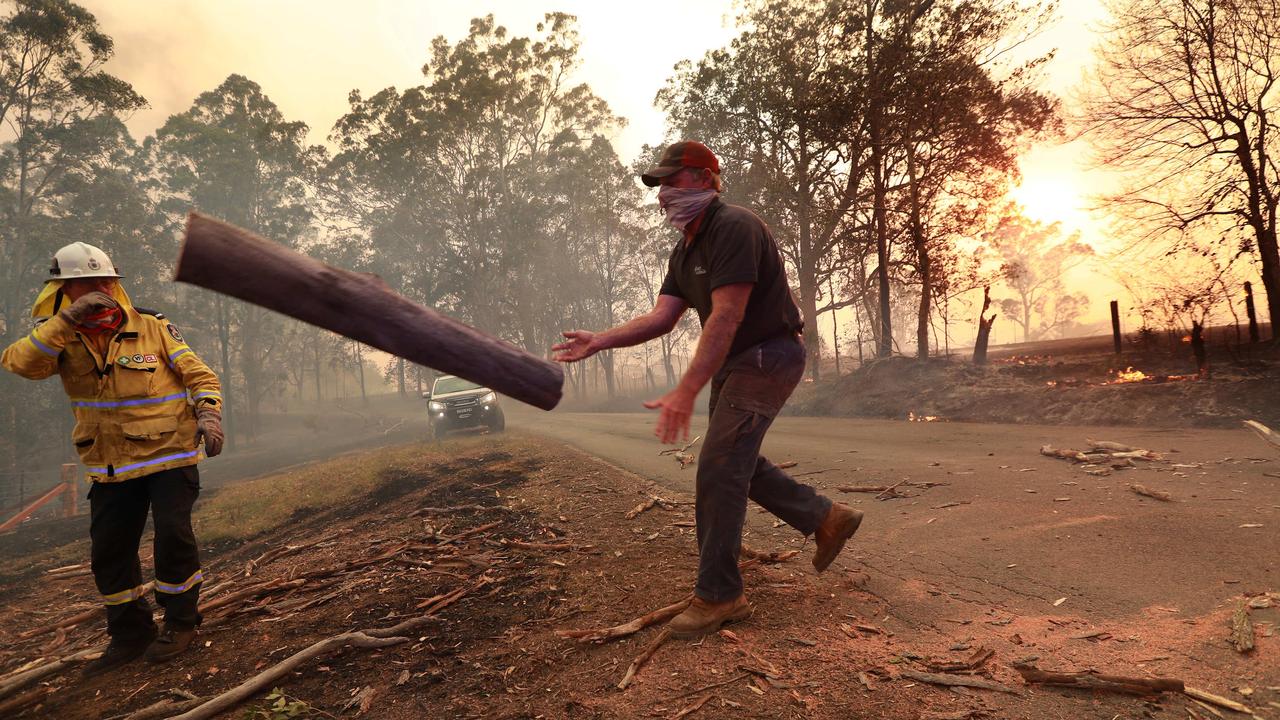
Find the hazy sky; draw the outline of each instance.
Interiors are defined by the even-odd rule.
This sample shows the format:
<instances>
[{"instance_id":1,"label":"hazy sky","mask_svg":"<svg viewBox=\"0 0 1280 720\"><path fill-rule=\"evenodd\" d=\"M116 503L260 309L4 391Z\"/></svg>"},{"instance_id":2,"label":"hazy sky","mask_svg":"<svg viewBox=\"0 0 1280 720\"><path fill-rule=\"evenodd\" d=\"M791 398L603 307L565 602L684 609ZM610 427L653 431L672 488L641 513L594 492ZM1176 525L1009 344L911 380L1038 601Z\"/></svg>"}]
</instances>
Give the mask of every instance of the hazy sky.
<instances>
[{"instance_id":1,"label":"hazy sky","mask_svg":"<svg viewBox=\"0 0 1280 720\"><path fill-rule=\"evenodd\" d=\"M582 44L579 80L588 83L628 124L614 141L625 162L631 160L645 143L659 143L664 137L664 118L651 102L679 60L701 57L708 49L724 46L735 34L733 0L651 0L641 3L588 0L449 0L305 0L82 0L116 42L117 54L110 67L150 101L151 107L134 115L128 124L138 139L153 132L170 115L187 109L197 94L214 87L230 73L241 73L258 82L290 120L302 120L311 127L313 142L323 142L335 120L347 109L347 92L358 88L367 95L388 86L405 87L420 83L430 41L441 34L453 42L465 36L471 18L490 13L513 34L529 35L546 11L557 10L577 15ZM1057 220L1104 250L1112 246L1087 212L1088 196L1109 184L1107 176L1083 170L1088 148L1075 143L1039 147L1023 158L1024 183L1013 195L1038 220ZM1060 19L1028 48L1036 52L1057 48L1057 55L1045 70L1045 90L1064 95L1079 83L1092 61L1093 29L1105 17L1099 0L1075 0L1060 11Z\"/></svg>"}]
</instances>

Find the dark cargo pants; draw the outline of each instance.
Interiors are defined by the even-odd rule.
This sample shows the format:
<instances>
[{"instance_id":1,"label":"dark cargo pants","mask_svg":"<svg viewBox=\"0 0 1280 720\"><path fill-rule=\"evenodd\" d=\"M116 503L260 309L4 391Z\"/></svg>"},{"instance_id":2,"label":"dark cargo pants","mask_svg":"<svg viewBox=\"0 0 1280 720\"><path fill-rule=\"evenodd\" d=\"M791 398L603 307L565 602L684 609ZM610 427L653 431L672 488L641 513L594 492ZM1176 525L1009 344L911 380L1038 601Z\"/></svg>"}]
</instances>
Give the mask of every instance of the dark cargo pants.
<instances>
[{"instance_id":1,"label":"dark cargo pants","mask_svg":"<svg viewBox=\"0 0 1280 720\"><path fill-rule=\"evenodd\" d=\"M202 581L198 550L191 524L191 511L199 492L199 474L195 465L166 470L125 481L93 484L89 493L91 512L90 528L92 569L96 584L106 604L108 633L113 639L128 640L144 637L156 632L152 612L143 592L144 583L138 552L149 509L153 518L154 536L155 595L158 604L165 609L165 625L181 630L196 628L201 619L197 609L199 589Z\"/></svg>"},{"instance_id":2,"label":"dark cargo pants","mask_svg":"<svg viewBox=\"0 0 1280 720\"><path fill-rule=\"evenodd\" d=\"M738 563L748 498L805 535L815 532L833 504L809 486L799 483L759 453L765 434L804 373L805 349L793 335L771 339L731 357L712 380L709 424L698 462L696 485L696 527L700 558L695 594L709 602L722 602L736 598L744 591Z\"/></svg>"}]
</instances>

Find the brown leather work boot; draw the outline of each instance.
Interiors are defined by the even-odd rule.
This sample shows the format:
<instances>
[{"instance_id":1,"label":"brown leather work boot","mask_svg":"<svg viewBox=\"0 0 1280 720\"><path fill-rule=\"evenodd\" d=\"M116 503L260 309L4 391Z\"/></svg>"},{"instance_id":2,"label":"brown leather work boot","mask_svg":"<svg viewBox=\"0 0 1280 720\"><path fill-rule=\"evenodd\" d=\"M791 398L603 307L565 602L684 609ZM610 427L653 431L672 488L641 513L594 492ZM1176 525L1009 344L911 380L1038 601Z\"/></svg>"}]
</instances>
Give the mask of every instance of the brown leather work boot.
<instances>
[{"instance_id":1,"label":"brown leather work boot","mask_svg":"<svg viewBox=\"0 0 1280 720\"><path fill-rule=\"evenodd\" d=\"M811 561L814 567L820 574L831 564L843 548L846 542L858 529L863 517L862 512L840 503L834 503L823 522L815 532L816 551Z\"/></svg>"},{"instance_id":2,"label":"brown leather work boot","mask_svg":"<svg viewBox=\"0 0 1280 720\"><path fill-rule=\"evenodd\" d=\"M164 663L183 653L192 643L196 635L196 629L182 630L166 627L146 651L146 658L149 662L158 663Z\"/></svg>"},{"instance_id":3,"label":"brown leather work boot","mask_svg":"<svg viewBox=\"0 0 1280 720\"><path fill-rule=\"evenodd\" d=\"M113 638L102 656L86 664L82 672L82 677L89 678L114 670L127 664L142 656L153 642L156 637L155 627L151 626L149 630L145 631L138 637L126 639Z\"/></svg>"},{"instance_id":4,"label":"brown leather work boot","mask_svg":"<svg viewBox=\"0 0 1280 720\"><path fill-rule=\"evenodd\" d=\"M671 620L669 626L673 637L681 639L695 639L719 630L723 624L748 619L754 610L743 594L736 599L719 603L711 603L695 596L690 605L681 613Z\"/></svg>"}]
</instances>

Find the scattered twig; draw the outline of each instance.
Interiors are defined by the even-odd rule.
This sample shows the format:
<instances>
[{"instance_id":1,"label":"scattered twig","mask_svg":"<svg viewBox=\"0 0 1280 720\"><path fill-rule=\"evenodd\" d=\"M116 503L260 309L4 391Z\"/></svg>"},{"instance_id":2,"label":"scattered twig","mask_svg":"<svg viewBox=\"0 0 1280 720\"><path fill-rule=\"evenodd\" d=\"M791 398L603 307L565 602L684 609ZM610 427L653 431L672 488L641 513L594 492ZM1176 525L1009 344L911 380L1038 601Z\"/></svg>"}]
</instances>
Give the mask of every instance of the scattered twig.
<instances>
[{"instance_id":1,"label":"scattered twig","mask_svg":"<svg viewBox=\"0 0 1280 720\"><path fill-rule=\"evenodd\" d=\"M553 551L569 551L575 549L571 543L546 543L518 541L505 539L501 541L501 545L512 548L530 550Z\"/></svg>"},{"instance_id":2,"label":"scattered twig","mask_svg":"<svg viewBox=\"0 0 1280 720\"><path fill-rule=\"evenodd\" d=\"M1038 684L1105 691L1136 695L1148 695L1166 692L1181 692L1184 688L1183 681L1175 679L1156 678L1152 679L1105 675L1091 671L1066 673L1043 671L1033 666L1025 664L1015 664L1014 667L1028 684Z\"/></svg>"},{"instance_id":3,"label":"scattered twig","mask_svg":"<svg viewBox=\"0 0 1280 720\"><path fill-rule=\"evenodd\" d=\"M1265 425L1257 421L1251 420L1247 420L1242 423L1247 427L1252 430L1261 438L1273 446L1280 448L1280 433L1277 433Z\"/></svg>"},{"instance_id":4,"label":"scattered twig","mask_svg":"<svg viewBox=\"0 0 1280 720\"><path fill-rule=\"evenodd\" d=\"M630 684L638 671L655 653L661 645L665 643L671 634L670 628L663 628L655 638L630 664L624 676L617 686L618 690L625 690Z\"/></svg>"},{"instance_id":5,"label":"scattered twig","mask_svg":"<svg viewBox=\"0 0 1280 720\"><path fill-rule=\"evenodd\" d=\"M1129 489L1136 494L1149 497L1166 502L1171 502L1172 498L1171 494L1165 491L1149 488L1140 484L1130 484Z\"/></svg>"},{"instance_id":6,"label":"scattered twig","mask_svg":"<svg viewBox=\"0 0 1280 720\"><path fill-rule=\"evenodd\" d=\"M692 704L682 709L672 716L671 720L679 720L692 714L704 706L715 695L711 694L706 695Z\"/></svg>"},{"instance_id":7,"label":"scattered twig","mask_svg":"<svg viewBox=\"0 0 1280 720\"><path fill-rule=\"evenodd\" d=\"M902 480L887 488L879 494L874 499L881 500L897 497L906 497L900 493L896 489L908 481Z\"/></svg>"},{"instance_id":8,"label":"scattered twig","mask_svg":"<svg viewBox=\"0 0 1280 720\"><path fill-rule=\"evenodd\" d=\"M703 692L729 685L750 677L750 673L742 673L725 680L714 683L691 690L666 698L667 701L682 699Z\"/></svg>"},{"instance_id":9,"label":"scattered twig","mask_svg":"<svg viewBox=\"0 0 1280 720\"><path fill-rule=\"evenodd\" d=\"M783 562L796 556L801 552L798 550L792 550L768 552L753 549L743 544L740 549L739 559L754 559L766 564L775 564Z\"/></svg>"},{"instance_id":10,"label":"scattered twig","mask_svg":"<svg viewBox=\"0 0 1280 720\"><path fill-rule=\"evenodd\" d=\"M17 634L20 639L30 639L45 634L72 627L100 616L102 612L101 607L95 607L49 625L39 627ZM154 583L148 582L140 589L143 594L149 592Z\"/></svg>"},{"instance_id":11,"label":"scattered twig","mask_svg":"<svg viewBox=\"0 0 1280 720\"><path fill-rule=\"evenodd\" d=\"M796 478L820 474L836 470L839 468L826 468L822 469L793 474L792 477Z\"/></svg>"},{"instance_id":12,"label":"scattered twig","mask_svg":"<svg viewBox=\"0 0 1280 720\"><path fill-rule=\"evenodd\" d=\"M1183 687L1183 693L1192 698L1238 712L1252 715L1253 711L1248 707L1240 703L1234 701L1190 686Z\"/></svg>"},{"instance_id":13,"label":"scattered twig","mask_svg":"<svg viewBox=\"0 0 1280 720\"><path fill-rule=\"evenodd\" d=\"M685 453L694 445L701 440L701 436L697 436L679 449L672 448L661 451L658 455L668 455L673 454L677 455Z\"/></svg>"},{"instance_id":14,"label":"scattered twig","mask_svg":"<svg viewBox=\"0 0 1280 720\"><path fill-rule=\"evenodd\" d=\"M979 646L967 660L948 662L928 662L930 670L945 673L968 672L975 671L984 665L995 654L994 650Z\"/></svg>"}]
</instances>

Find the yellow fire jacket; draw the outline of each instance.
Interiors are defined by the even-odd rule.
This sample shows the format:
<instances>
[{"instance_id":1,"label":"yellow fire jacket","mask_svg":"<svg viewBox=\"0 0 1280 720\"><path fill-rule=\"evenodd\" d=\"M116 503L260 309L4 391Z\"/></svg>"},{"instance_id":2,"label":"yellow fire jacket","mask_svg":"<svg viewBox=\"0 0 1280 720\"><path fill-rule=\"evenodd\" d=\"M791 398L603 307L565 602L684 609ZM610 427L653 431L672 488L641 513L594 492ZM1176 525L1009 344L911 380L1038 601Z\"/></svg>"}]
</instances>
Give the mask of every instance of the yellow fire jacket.
<instances>
[{"instance_id":1,"label":"yellow fire jacket","mask_svg":"<svg viewBox=\"0 0 1280 720\"><path fill-rule=\"evenodd\" d=\"M125 314L124 322L111 339L104 357L66 321L56 314L37 325L33 331L4 350L0 363L6 369L29 379L42 379L59 374L77 419L72 438L91 482L121 481L199 462L194 405L222 405L219 380L189 347L178 329L160 314L135 310L121 290L117 295Z\"/></svg>"}]
</instances>

